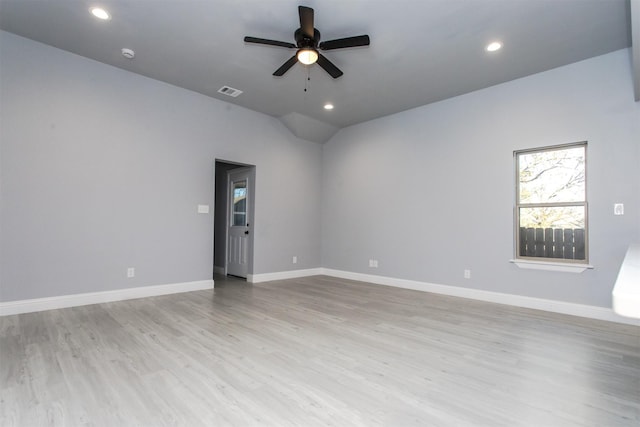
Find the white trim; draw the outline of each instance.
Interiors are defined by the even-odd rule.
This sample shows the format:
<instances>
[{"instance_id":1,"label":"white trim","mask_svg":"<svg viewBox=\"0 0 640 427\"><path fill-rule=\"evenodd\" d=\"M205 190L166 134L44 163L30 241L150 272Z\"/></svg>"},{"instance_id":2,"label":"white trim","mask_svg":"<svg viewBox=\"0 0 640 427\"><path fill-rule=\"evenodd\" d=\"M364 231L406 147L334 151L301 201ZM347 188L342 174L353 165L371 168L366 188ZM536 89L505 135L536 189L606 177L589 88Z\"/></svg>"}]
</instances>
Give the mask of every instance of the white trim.
<instances>
[{"instance_id":1,"label":"white trim","mask_svg":"<svg viewBox=\"0 0 640 427\"><path fill-rule=\"evenodd\" d=\"M314 269L297 270L277 272L272 273L252 274L247 274L247 282L252 283L258 283L277 280L281 280L304 277L319 275L323 275L324 269L320 268L312 268Z\"/></svg>"},{"instance_id":2,"label":"white trim","mask_svg":"<svg viewBox=\"0 0 640 427\"><path fill-rule=\"evenodd\" d=\"M68 295L6 302L0 302L0 316L4 316L79 306L126 300L200 290L214 289L214 280L203 280L190 282L140 287L98 292Z\"/></svg>"},{"instance_id":3,"label":"white trim","mask_svg":"<svg viewBox=\"0 0 640 427\"><path fill-rule=\"evenodd\" d=\"M593 269L593 266L588 264L563 263L557 262L541 261L517 259L512 259L508 261L515 264L520 268L525 269L532 269L552 271L576 273L581 273L588 269Z\"/></svg>"},{"instance_id":4,"label":"white trim","mask_svg":"<svg viewBox=\"0 0 640 427\"><path fill-rule=\"evenodd\" d=\"M442 285L396 278L349 272L322 268L324 275L376 284L453 296L515 306L583 317L640 326L640 320L624 317L617 314L611 309L603 307L594 306L509 294L467 288L454 286Z\"/></svg>"},{"instance_id":5,"label":"white trim","mask_svg":"<svg viewBox=\"0 0 640 427\"><path fill-rule=\"evenodd\" d=\"M618 274L616 282L612 291L613 305L614 311L619 314L628 317L640 319L640 244L632 244L629 247Z\"/></svg>"},{"instance_id":6,"label":"white trim","mask_svg":"<svg viewBox=\"0 0 640 427\"><path fill-rule=\"evenodd\" d=\"M401 288L478 300L583 317L628 324L640 326L640 319L633 319L617 315L612 309L601 307L502 293L388 277L323 268L310 269L248 275L247 282L254 283L319 275L323 275ZM214 280L204 280L183 283L159 285L91 293L6 302L0 303L0 316L10 315L101 303L163 295L200 290L214 289Z\"/></svg>"},{"instance_id":7,"label":"white trim","mask_svg":"<svg viewBox=\"0 0 640 427\"><path fill-rule=\"evenodd\" d=\"M226 268L223 266L214 266L214 274L225 275L226 275Z\"/></svg>"}]
</instances>

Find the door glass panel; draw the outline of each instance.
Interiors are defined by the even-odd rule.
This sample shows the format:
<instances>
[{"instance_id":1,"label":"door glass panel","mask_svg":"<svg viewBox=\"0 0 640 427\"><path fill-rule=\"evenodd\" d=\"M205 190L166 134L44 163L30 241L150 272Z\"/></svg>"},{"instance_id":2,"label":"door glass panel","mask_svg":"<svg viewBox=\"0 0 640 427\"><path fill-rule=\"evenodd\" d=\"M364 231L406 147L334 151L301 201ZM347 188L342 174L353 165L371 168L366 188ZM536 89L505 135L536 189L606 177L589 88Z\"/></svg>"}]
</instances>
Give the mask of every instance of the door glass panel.
<instances>
[{"instance_id":1,"label":"door glass panel","mask_svg":"<svg viewBox=\"0 0 640 427\"><path fill-rule=\"evenodd\" d=\"M233 182L232 188L233 192L232 223L231 226L246 226L246 219L247 197L247 181L245 180Z\"/></svg>"}]
</instances>

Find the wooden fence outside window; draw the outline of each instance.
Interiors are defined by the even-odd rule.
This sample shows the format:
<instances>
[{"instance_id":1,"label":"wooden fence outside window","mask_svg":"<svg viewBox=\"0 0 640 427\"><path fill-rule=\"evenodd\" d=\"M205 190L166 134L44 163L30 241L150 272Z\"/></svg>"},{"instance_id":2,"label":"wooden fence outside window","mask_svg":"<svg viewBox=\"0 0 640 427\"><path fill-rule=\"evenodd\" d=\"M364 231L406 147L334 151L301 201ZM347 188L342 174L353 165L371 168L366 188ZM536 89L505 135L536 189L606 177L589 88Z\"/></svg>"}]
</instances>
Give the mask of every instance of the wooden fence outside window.
<instances>
[{"instance_id":1,"label":"wooden fence outside window","mask_svg":"<svg viewBox=\"0 0 640 427\"><path fill-rule=\"evenodd\" d=\"M586 259L585 229L564 229L542 228L531 228L520 227L519 256L584 260Z\"/></svg>"}]
</instances>

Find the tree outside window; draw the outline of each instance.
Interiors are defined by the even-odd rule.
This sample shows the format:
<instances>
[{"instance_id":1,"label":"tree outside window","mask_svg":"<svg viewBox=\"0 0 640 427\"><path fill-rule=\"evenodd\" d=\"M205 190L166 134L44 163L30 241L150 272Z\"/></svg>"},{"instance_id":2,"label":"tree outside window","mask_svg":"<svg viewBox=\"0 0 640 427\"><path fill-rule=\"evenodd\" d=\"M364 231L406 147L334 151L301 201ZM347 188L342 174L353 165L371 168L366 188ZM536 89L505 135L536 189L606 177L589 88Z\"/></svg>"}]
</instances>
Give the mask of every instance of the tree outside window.
<instances>
[{"instance_id":1,"label":"tree outside window","mask_svg":"<svg viewBox=\"0 0 640 427\"><path fill-rule=\"evenodd\" d=\"M532 150L515 151L517 179L516 222L516 258L547 258L556 261L587 262L587 212L586 189L586 143L573 144Z\"/></svg>"}]
</instances>

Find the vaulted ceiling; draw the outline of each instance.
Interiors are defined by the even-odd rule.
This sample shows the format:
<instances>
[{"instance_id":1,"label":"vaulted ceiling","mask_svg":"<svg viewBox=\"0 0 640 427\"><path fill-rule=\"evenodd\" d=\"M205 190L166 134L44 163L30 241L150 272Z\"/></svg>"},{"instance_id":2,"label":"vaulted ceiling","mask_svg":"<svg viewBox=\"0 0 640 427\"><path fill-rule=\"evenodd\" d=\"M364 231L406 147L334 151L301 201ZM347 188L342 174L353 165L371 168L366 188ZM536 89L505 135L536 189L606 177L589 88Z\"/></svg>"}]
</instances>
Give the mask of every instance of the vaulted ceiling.
<instances>
[{"instance_id":1,"label":"vaulted ceiling","mask_svg":"<svg viewBox=\"0 0 640 427\"><path fill-rule=\"evenodd\" d=\"M295 135L317 142L325 142L340 128L459 95L627 47L632 46L632 17L638 15L637 0L309 0L303 2L290 0L192 0L105 0L93 2L82 0L0 0L0 29L114 66L279 118ZM364 34L370 35L371 46L325 51L324 55L345 73L335 80L316 64L309 66L296 64L281 78L271 74L296 52L292 49L246 43L242 40L246 35L295 43L293 31L299 27L298 5L313 7L315 11L315 26L326 40ZM90 6L102 6L112 17L106 21L98 20L89 13ZM237 98L217 92L224 85L243 91ZM486 52L485 45L498 39L504 46L497 52ZM127 59L121 53L122 48L135 50L135 58ZM634 73L638 81L640 73L636 60ZM335 105L333 110L323 109L326 102Z\"/></svg>"}]
</instances>

